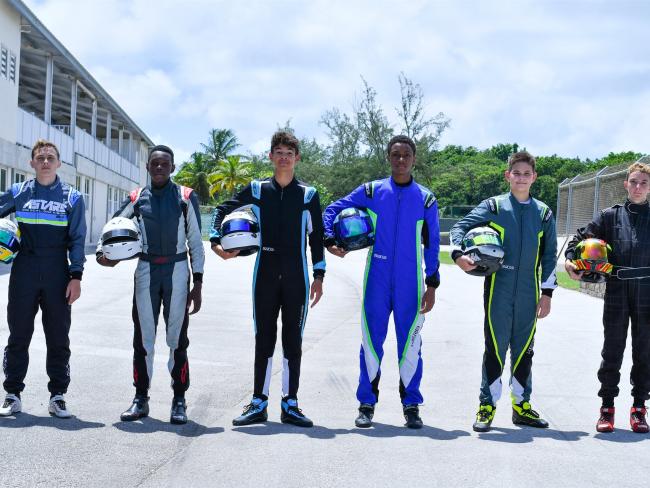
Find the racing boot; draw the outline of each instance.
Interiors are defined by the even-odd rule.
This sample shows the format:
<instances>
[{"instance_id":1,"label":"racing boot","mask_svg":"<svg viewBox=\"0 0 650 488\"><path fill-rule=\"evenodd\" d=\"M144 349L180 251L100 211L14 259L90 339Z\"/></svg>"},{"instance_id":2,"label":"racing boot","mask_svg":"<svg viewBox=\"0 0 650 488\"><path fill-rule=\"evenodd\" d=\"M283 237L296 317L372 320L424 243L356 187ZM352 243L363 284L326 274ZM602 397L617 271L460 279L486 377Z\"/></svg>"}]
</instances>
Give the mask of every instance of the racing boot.
<instances>
[{"instance_id":1,"label":"racing boot","mask_svg":"<svg viewBox=\"0 0 650 488\"><path fill-rule=\"evenodd\" d=\"M257 423L261 423L267 421L268 417L267 410L268 403L267 399L254 396L249 404L245 406L242 415L232 420L233 426L242 426Z\"/></svg>"},{"instance_id":2,"label":"racing boot","mask_svg":"<svg viewBox=\"0 0 650 488\"><path fill-rule=\"evenodd\" d=\"M22 405L20 397L18 395L9 393L6 396L3 404L0 408L0 417L6 417L22 411Z\"/></svg>"},{"instance_id":3,"label":"racing boot","mask_svg":"<svg viewBox=\"0 0 650 488\"><path fill-rule=\"evenodd\" d=\"M306 417L298 407L297 399L288 397L284 397L281 402L281 423L289 423L301 427L313 427L313 422L307 417Z\"/></svg>"},{"instance_id":4,"label":"racing boot","mask_svg":"<svg viewBox=\"0 0 650 488\"><path fill-rule=\"evenodd\" d=\"M605 433L609 433L614 431L615 411L615 407L600 407L600 416L598 420L596 428L598 432Z\"/></svg>"},{"instance_id":5,"label":"racing boot","mask_svg":"<svg viewBox=\"0 0 650 488\"><path fill-rule=\"evenodd\" d=\"M367 428L371 427L372 423L372 419L374 414L374 405L363 403L359 407L359 414L355 421L356 427L361 428Z\"/></svg>"},{"instance_id":6,"label":"racing boot","mask_svg":"<svg viewBox=\"0 0 650 488\"><path fill-rule=\"evenodd\" d=\"M646 418L647 411L645 407L632 407L630 413L630 422L632 430L637 433L649 433L649 427Z\"/></svg>"},{"instance_id":7,"label":"racing boot","mask_svg":"<svg viewBox=\"0 0 650 488\"><path fill-rule=\"evenodd\" d=\"M476 420L473 425L473 430L476 432L487 432L491 429L491 424L495 416L496 408L494 405L488 403L486 404L481 404L478 411L476 415Z\"/></svg>"},{"instance_id":8,"label":"racing boot","mask_svg":"<svg viewBox=\"0 0 650 488\"><path fill-rule=\"evenodd\" d=\"M423 422L419 414L419 407L416 403L411 405L403 405L403 411L404 417L406 421L406 427L413 429L419 429L423 427Z\"/></svg>"},{"instance_id":9,"label":"racing boot","mask_svg":"<svg viewBox=\"0 0 650 488\"><path fill-rule=\"evenodd\" d=\"M175 424L186 424L188 420L186 411L187 405L184 396L174 396L172 402L170 417L170 423Z\"/></svg>"},{"instance_id":10,"label":"racing boot","mask_svg":"<svg viewBox=\"0 0 650 488\"><path fill-rule=\"evenodd\" d=\"M513 409L512 420L514 424L523 425L539 428L547 428L549 425L547 421L541 418L537 412L533 410L529 402L527 401L523 401L518 404L512 404Z\"/></svg>"},{"instance_id":11,"label":"racing boot","mask_svg":"<svg viewBox=\"0 0 650 488\"><path fill-rule=\"evenodd\" d=\"M65 400L63 394L57 393L52 396L49 401L48 410L50 415L65 419L73 417L72 415L68 409L67 409Z\"/></svg>"},{"instance_id":12,"label":"racing boot","mask_svg":"<svg viewBox=\"0 0 650 488\"><path fill-rule=\"evenodd\" d=\"M123 421L134 421L148 416L149 412L149 407L148 403L149 397L144 395L135 395L131 407L121 414L120 419Z\"/></svg>"}]
</instances>

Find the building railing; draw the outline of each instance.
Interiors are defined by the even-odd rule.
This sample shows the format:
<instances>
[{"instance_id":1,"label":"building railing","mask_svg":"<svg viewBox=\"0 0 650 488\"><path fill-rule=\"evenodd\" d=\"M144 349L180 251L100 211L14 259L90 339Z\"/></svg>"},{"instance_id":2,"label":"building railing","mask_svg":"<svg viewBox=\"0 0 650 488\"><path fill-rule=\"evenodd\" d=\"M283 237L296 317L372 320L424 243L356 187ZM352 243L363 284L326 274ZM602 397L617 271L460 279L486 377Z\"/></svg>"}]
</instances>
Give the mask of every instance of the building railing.
<instances>
[{"instance_id":1,"label":"building railing","mask_svg":"<svg viewBox=\"0 0 650 488\"><path fill-rule=\"evenodd\" d=\"M74 150L73 139L55 126L50 126L37 117L19 108L17 110L17 132L16 139L19 144L31 148L38 139L43 139L48 140L56 144L59 150L61 161L70 165L74 165Z\"/></svg>"}]
</instances>

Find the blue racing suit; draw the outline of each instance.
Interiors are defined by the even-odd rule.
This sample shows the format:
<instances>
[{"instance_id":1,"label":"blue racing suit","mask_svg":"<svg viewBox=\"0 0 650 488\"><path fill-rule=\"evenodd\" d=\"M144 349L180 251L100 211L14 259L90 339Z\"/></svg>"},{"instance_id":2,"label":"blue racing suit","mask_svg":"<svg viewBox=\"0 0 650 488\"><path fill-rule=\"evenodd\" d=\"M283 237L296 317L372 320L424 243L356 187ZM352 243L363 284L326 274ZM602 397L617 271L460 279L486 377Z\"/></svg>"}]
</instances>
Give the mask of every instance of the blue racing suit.
<instances>
[{"instance_id":1,"label":"blue racing suit","mask_svg":"<svg viewBox=\"0 0 650 488\"><path fill-rule=\"evenodd\" d=\"M360 354L360 375L357 396L360 403L375 404L378 400L378 388L380 377L380 368L390 313L393 312L396 331L400 377L400 396L404 405L419 404L424 401L419 389L422 374L421 343L420 334L425 317L420 313L423 292L422 259L424 254L426 285L435 287L439 286L439 227L437 203L433 194L413 180L404 185L398 185L391 177L361 185L349 195L327 206L323 218L327 246L333 244L333 221L344 208L353 207L364 209L371 217L375 231L375 244L369 249L365 273L362 309L362 344Z\"/></svg>"},{"instance_id":2,"label":"blue racing suit","mask_svg":"<svg viewBox=\"0 0 650 488\"><path fill-rule=\"evenodd\" d=\"M470 229L481 226L488 226L500 233L505 255L501 270L485 278L484 295L485 318L484 323L485 350L483 359L480 403L495 405L501 394L502 385L501 378L504 366L506 351L510 346L511 366L511 387L513 404L529 401L532 388L532 361L537 305L541 294L552 296L552 291L557 286L555 269L557 245L555 223L552 212L543 202L530 198L526 204L519 201L510 193L485 200L452 227L450 234L452 259L457 259L461 253L460 246L465 235ZM541 263L541 278L539 270Z\"/></svg>"}]
</instances>

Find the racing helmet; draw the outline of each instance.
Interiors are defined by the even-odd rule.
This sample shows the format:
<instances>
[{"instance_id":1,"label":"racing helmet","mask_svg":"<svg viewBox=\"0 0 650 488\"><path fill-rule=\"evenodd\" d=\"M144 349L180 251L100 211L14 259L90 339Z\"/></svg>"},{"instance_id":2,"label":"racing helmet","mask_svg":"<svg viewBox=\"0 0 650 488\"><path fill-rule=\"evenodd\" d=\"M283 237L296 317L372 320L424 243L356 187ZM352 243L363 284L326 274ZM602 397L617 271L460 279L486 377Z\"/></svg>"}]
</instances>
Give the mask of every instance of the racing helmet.
<instances>
[{"instance_id":1,"label":"racing helmet","mask_svg":"<svg viewBox=\"0 0 650 488\"><path fill-rule=\"evenodd\" d=\"M504 259L504 253L503 244L500 235L493 229L489 227L476 227L468 231L464 237L461 244L461 249L463 253L472 259L477 267L466 273L476 276L488 276L494 273L500 269Z\"/></svg>"},{"instance_id":2,"label":"racing helmet","mask_svg":"<svg viewBox=\"0 0 650 488\"><path fill-rule=\"evenodd\" d=\"M115 217L107 222L102 230L101 244L102 252L106 258L117 261L131 259L137 257L142 251L142 241L140 231L138 226L133 220L123 217Z\"/></svg>"},{"instance_id":3,"label":"racing helmet","mask_svg":"<svg viewBox=\"0 0 650 488\"><path fill-rule=\"evenodd\" d=\"M605 282L612 272L613 266L608 260L608 254L613 249L603 240L595 238L589 238L579 242L575 248L574 258L572 261L578 271L584 271L581 276L581 281L592 283L601 283Z\"/></svg>"},{"instance_id":4,"label":"racing helmet","mask_svg":"<svg viewBox=\"0 0 650 488\"><path fill-rule=\"evenodd\" d=\"M21 234L18 226L11 220L4 218L0 220L0 261L8 264L13 261L21 247Z\"/></svg>"},{"instance_id":5,"label":"racing helmet","mask_svg":"<svg viewBox=\"0 0 650 488\"><path fill-rule=\"evenodd\" d=\"M256 253L259 249L261 245L261 240L259 224L256 216L249 207L243 207L232 212L224 218L221 227L221 245L226 252L239 251L238 256L247 256Z\"/></svg>"},{"instance_id":6,"label":"racing helmet","mask_svg":"<svg viewBox=\"0 0 650 488\"><path fill-rule=\"evenodd\" d=\"M334 237L337 246L347 251L354 251L374 245L375 238L375 234L372 221L370 217L364 210L352 207L342 210L336 217L333 224Z\"/></svg>"}]
</instances>

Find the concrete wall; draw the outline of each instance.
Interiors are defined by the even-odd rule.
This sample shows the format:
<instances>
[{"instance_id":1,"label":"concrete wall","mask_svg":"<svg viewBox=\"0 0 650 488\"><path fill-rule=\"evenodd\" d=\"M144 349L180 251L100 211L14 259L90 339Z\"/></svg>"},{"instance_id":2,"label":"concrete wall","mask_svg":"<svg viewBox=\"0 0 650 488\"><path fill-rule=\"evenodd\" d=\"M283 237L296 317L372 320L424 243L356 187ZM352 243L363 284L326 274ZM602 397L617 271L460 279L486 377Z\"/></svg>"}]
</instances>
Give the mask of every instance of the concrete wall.
<instances>
[{"instance_id":1,"label":"concrete wall","mask_svg":"<svg viewBox=\"0 0 650 488\"><path fill-rule=\"evenodd\" d=\"M0 138L4 139L10 142L15 142L16 134L16 109L18 102L19 65L20 61L20 44L21 40L20 29L20 15L4 0L0 0L0 44L10 52L16 56L16 78L15 83L4 77L0 76Z\"/></svg>"}]
</instances>

